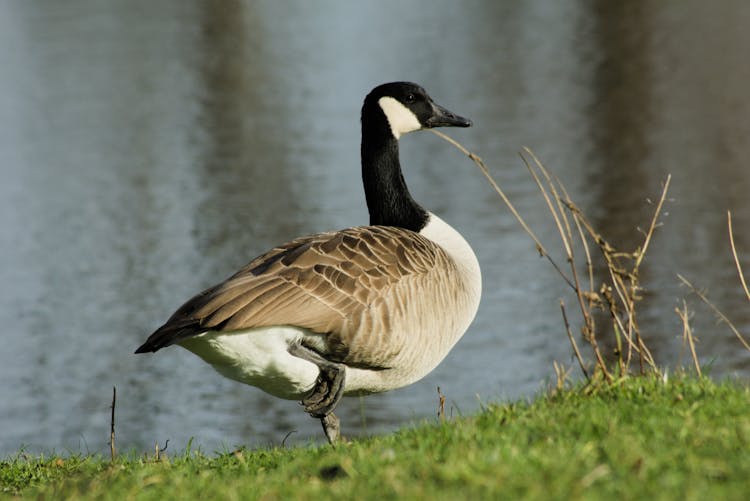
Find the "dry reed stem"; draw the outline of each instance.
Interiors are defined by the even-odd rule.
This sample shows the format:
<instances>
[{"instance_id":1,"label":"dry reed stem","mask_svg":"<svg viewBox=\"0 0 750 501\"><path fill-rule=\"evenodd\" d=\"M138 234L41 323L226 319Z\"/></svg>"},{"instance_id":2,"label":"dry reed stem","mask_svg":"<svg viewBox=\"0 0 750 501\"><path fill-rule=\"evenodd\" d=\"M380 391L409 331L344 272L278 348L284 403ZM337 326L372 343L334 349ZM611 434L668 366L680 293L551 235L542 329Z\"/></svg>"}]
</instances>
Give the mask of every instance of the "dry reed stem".
<instances>
[{"instance_id":1,"label":"dry reed stem","mask_svg":"<svg viewBox=\"0 0 750 501\"><path fill-rule=\"evenodd\" d=\"M702 377L702 373L696 352L694 338L689 321L690 315L688 310L687 303L683 299L683 309L675 308L675 311L682 321L683 327L683 343L688 345L694 365L698 377Z\"/></svg>"},{"instance_id":2,"label":"dry reed stem","mask_svg":"<svg viewBox=\"0 0 750 501\"><path fill-rule=\"evenodd\" d=\"M436 129L428 129L432 132L451 144L468 157L478 166L485 177L493 188L498 194L524 230L533 240L540 255L546 258L571 288L575 288L570 279L566 276L562 270L552 258L535 234L526 223L503 191L490 174L488 169L481 158L468 150L462 145L446 134Z\"/></svg>"},{"instance_id":3,"label":"dry reed stem","mask_svg":"<svg viewBox=\"0 0 750 501\"><path fill-rule=\"evenodd\" d=\"M648 231L646 234L645 240L642 247L637 253L636 264L635 262L634 270L638 270L647 250L658 221L658 217L664 204L671 180L671 174L668 174L664 184L660 198L656 208Z\"/></svg>"},{"instance_id":4,"label":"dry reed stem","mask_svg":"<svg viewBox=\"0 0 750 501\"><path fill-rule=\"evenodd\" d=\"M720 320L727 324L731 330L745 348L750 352L750 345L726 315L711 302L704 293L697 289L693 284L680 274L677 274L678 279L682 281L687 286L718 316Z\"/></svg>"},{"instance_id":5,"label":"dry reed stem","mask_svg":"<svg viewBox=\"0 0 750 501\"><path fill-rule=\"evenodd\" d=\"M731 215L731 211L727 211L727 215L730 244L734 260L742 286L748 300L750 301L750 290L749 290L745 280L743 271L739 260L734 240Z\"/></svg>"},{"instance_id":6,"label":"dry reed stem","mask_svg":"<svg viewBox=\"0 0 750 501\"><path fill-rule=\"evenodd\" d=\"M635 300L638 288L638 274L641 263L646 253L658 222L658 219L667 195L671 179L671 174L668 174L664 184L660 198L651 221L649 229L646 234L644 242L641 248L636 251L636 260L630 276L631 288L633 301ZM647 355L647 362L655 369L653 358L644 343L640 335L640 330L636 327L635 332L639 349L639 361L641 364L641 370L643 370L643 359L644 351ZM635 323L635 311L634 307L631 311L633 315L632 322Z\"/></svg>"},{"instance_id":7,"label":"dry reed stem","mask_svg":"<svg viewBox=\"0 0 750 501\"><path fill-rule=\"evenodd\" d=\"M167 439L163 448L160 447L158 441L155 441L154 452L154 461L159 463L162 459L162 454L166 451L168 447L169 439Z\"/></svg>"},{"instance_id":8,"label":"dry reed stem","mask_svg":"<svg viewBox=\"0 0 750 501\"><path fill-rule=\"evenodd\" d=\"M569 260L572 258L572 250L562 226L560 220L563 214L559 215L539 177L526 158L522 154L520 156L535 182L546 203L556 225ZM524 147L524 150L528 153L529 149ZM559 201L559 197L555 197L558 201ZM551 188L555 188L552 185Z\"/></svg>"},{"instance_id":9,"label":"dry reed stem","mask_svg":"<svg viewBox=\"0 0 750 501\"><path fill-rule=\"evenodd\" d=\"M562 243L570 269L570 275L566 275L549 254L538 238L526 223L492 176L481 158L447 135L437 130L431 131L451 144L473 161L528 235L532 238L540 255L544 256L576 294L582 317L584 338L589 342L596 360L596 365L608 382L612 382L612 378L600 350L596 336L596 326L593 314L594 308L608 308L617 340L619 371L624 374L630 365L634 351L638 356L640 372L644 373L646 365L655 370L656 364L641 335L637 321L635 304L640 300L639 269L657 226L669 187L671 176L667 177L643 243L635 252L619 252L600 235L572 200L562 182L548 171L529 148L524 148L520 156L540 192L553 219ZM595 292L593 264L588 238L592 239L600 251L608 270L611 285L603 284L599 292ZM581 241L586 258L588 288L583 290L575 260L575 237ZM589 376L574 337L571 332L564 305L561 300L561 309L568 336L584 375ZM628 346L627 359L623 362L620 336L624 337Z\"/></svg>"},{"instance_id":10,"label":"dry reed stem","mask_svg":"<svg viewBox=\"0 0 750 501\"><path fill-rule=\"evenodd\" d=\"M646 234L643 245L633 253L627 253L617 252L593 227L582 212L566 194L565 204L598 246L607 265L612 285L627 316L627 328L619 318L613 298L607 298L610 312L614 322L628 342L628 353L626 365L630 364L633 348L638 353L640 369L643 373L645 363L653 369L656 368L653 358L640 335L640 330L637 326L635 304L639 299L638 272L654 232L658 224L658 219L665 201L672 175L668 175L664 184L660 198ZM620 262L621 258L635 260L631 271L626 270ZM630 284L624 283L626 278ZM635 344L632 342L635 335Z\"/></svg>"},{"instance_id":11,"label":"dry reed stem","mask_svg":"<svg viewBox=\"0 0 750 501\"><path fill-rule=\"evenodd\" d=\"M522 154L521 157L543 195L550 212L553 216L566 252L568 262L570 266L576 295L584 323L583 333L585 338L591 345L598 365L606 380L610 382L612 377L607 368L598 345L596 335L594 318L589 307L587 307L581 287L573 252L572 235L571 227L562 200L548 171L529 148L524 147L524 151L531 157L536 167L543 175L555 200L554 206L538 176L530 164Z\"/></svg>"},{"instance_id":12,"label":"dry reed stem","mask_svg":"<svg viewBox=\"0 0 750 501\"><path fill-rule=\"evenodd\" d=\"M553 360L553 367L556 377L555 392L561 392L565 389L565 385L569 375L571 369L567 369L561 364L560 364L555 360Z\"/></svg>"},{"instance_id":13,"label":"dry reed stem","mask_svg":"<svg viewBox=\"0 0 750 501\"><path fill-rule=\"evenodd\" d=\"M590 302L593 302L595 298L594 284L593 261L591 255L590 248L588 244L588 240L585 236L580 220L574 215L573 219L577 229L579 237L583 247L586 258L586 266L589 277L589 286ZM557 177L556 179L558 184L562 192L565 197L566 203L571 199L566 189Z\"/></svg>"},{"instance_id":14,"label":"dry reed stem","mask_svg":"<svg viewBox=\"0 0 750 501\"><path fill-rule=\"evenodd\" d=\"M566 312L563 300L560 298L560 306L563 319L566 330L567 335L572 346L574 350L575 355L580 367L582 372L587 380L587 381L591 381L589 375L584 363L576 342L572 334Z\"/></svg>"},{"instance_id":15,"label":"dry reed stem","mask_svg":"<svg viewBox=\"0 0 750 501\"><path fill-rule=\"evenodd\" d=\"M438 385L437 390L439 399L438 412L437 411L438 418L441 422L445 420L445 405L446 397L442 393L440 388Z\"/></svg>"},{"instance_id":16,"label":"dry reed stem","mask_svg":"<svg viewBox=\"0 0 750 501\"><path fill-rule=\"evenodd\" d=\"M666 198L671 180L671 174L668 174L664 183L660 197L658 202L643 244L640 249L636 251L636 261L630 277L632 292L634 299L638 291L637 281L639 275L639 271L641 263L647 251L654 232ZM639 354L647 353L647 357L650 364L655 368L655 365L652 357L640 335L640 331L636 329L636 334L638 343L641 350ZM635 318L632 319L635 323Z\"/></svg>"},{"instance_id":17,"label":"dry reed stem","mask_svg":"<svg viewBox=\"0 0 750 501\"><path fill-rule=\"evenodd\" d=\"M629 364L633 346L632 340L633 312L632 301L628 301L625 293L624 295L625 286L614 271L618 270L619 266L614 263L612 257L615 253L613 248L596 232L580 210L571 199L561 182L556 178L557 183L565 195L564 201L554 189L552 178L535 155L526 147L527 153L533 158L538 167L543 173L547 182L551 184L553 192L557 199L560 206L564 205L572 214L583 244L587 252L587 264L589 268L590 280L593 280L593 269L586 239L582 233L581 225L585 225L589 234L599 246L607 263L612 279L621 301L629 315L629 328L626 330L610 300L609 309L616 326L627 337L629 349L627 366ZM588 307L584 306L580 285L575 268L573 268L573 275L587 331L593 334L596 330L590 310L595 306L594 296L590 294ZM591 340L597 359L601 360L595 337ZM567 217L563 215L567 230L568 238L573 239ZM636 350L641 353L645 347L641 341L642 347ZM624 367L620 356L620 368ZM643 371L642 362L640 371ZM593 286L590 290L593 294Z\"/></svg>"}]
</instances>

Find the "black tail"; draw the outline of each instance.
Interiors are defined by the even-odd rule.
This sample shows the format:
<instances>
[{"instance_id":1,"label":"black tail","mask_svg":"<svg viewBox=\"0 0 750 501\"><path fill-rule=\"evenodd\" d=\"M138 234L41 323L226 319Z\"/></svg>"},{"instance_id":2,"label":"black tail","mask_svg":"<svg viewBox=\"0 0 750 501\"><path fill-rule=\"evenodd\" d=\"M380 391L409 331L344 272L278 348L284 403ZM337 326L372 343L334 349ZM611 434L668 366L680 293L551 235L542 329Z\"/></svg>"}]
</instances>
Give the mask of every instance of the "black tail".
<instances>
[{"instance_id":1,"label":"black tail","mask_svg":"<svg viewBox=\"0 0 750 501\"><path fill-rule=\"evenodd\" d=\"M142 345L135 350L136 354L142 353L155 352L162 348L169 346L187 338L203 333L207 329L201 328L199 320L191 318L172 318L152 334L148 338Z\"/></svg>"}]
</instances>

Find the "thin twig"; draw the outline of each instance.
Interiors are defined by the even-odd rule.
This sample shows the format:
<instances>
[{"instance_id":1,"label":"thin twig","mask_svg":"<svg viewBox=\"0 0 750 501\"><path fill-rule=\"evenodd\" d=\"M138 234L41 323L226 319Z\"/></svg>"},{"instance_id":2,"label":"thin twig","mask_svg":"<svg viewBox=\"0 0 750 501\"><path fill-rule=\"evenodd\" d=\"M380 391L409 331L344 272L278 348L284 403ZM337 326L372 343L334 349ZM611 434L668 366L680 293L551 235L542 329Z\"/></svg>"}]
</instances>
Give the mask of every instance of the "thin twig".
<instances>
[{"instance_id":1,"label":"thin twig","mask_svg":"<svg viewBox=\"0 0 750 501\"><path fill-rule=\"evenodd\" d=\"M297 433L297 430L290 430L284 437L282 440L281 445L282 449L286 447L286 442L287 440L292 434Z\"/></svg>"},{"instance_id":2,"label":"thin twig","mask_svg":"<svg viewBox=\"0 0 750 501\"><path fill-rule=\"evenodd\" d=\"M594 280L593 263L588 242L579 219L576 212L572 211L571 212L575 224L586 256L586 265L588 273L589 283L589 293L592 295L590 301L593 302L594 292ZM570 210L570 205L574 205L565 187L560 180L556 178L562 192L565 197L565 205L568 210Z\"/></svg>"},{"instance_id":3,"label":"thin twig","mask_svg":"<svg viewBox=\"0 0 750 501\"><path fill-rule=\"evenodd\" d=\"M705 304L711 308L714 312L722 321L726 323L745 348L750 351L750 345L744 338L731 321L712 303L708 299L705 295L695 287L686 278L679 274L676 276L697 295Z\"/></svg>"},{"instance_id":4,"label":"thin twig","mask_svg":"<svg viewBox=\"0 0 750 501\"><path fill-rule=\"evenodd\" d=\"M568 259L572 259L572 250L567 239L565 237L565 232L561 223L561 217L565 214L561 209L559 215L546 190L537 174L528 161L523 155L520 155L521 158L535 182L545 201L559 231ZM524 147L524 149L534 160L538 168L540 164L533 155L528 148ZM557 197L554 191L554 187L550 182L550 187L553 191L553 195L559 204L559 197ZM549 182L548 176L546 176L548 181ZM543 174L546 173L542 170Z\"/></svg>"},{"instance_id":5,"label":"thin twig","mask_svg":"<svg viewBox=\"0 0 750 501\"><path fill-rule=\"evenodd\" d=\"M702 377L702 374L695 348L694 337L689 322L689 313L686 301L683 299L683 308L674 308L683 323L683 342L688 344L696 372L698 377Z\"/></svg>"},{"instance_id":6,"label":"thin twig","mask_svg":"<svg viewBox=\"0 0 750 501\"><path fill-rule=\"evenodd\" d=\"M623 307L627 318L627 329L622 323L612 309L612 304L610 300L610 310L615 321L619 326L629 345L627 360L627 366L630 362L631 351L634 346L639 356L639 365L642 373L644 369L644 362L652 368L656 367L652 356L640 334L640 330L637 325L635 303L639 300L638 293L640 288L638 284L639 267L645 255L657 224L669 187L671 176L669 174L663 186L662 192L643 244L639 250L634 253L618 253L601 235L596 232L580 210L570 200L566 200L566 205L576 216L587 231L598 245L608 267L612 284ZM630 271L623 269L619 262L619 258L634 259L635 261ZM625 285L624 276L628 279L629 285ZM635 347L631 342L635 336Z\"/></svg>"},{"instance_id":7,"label":"thin twig","mask_svg":"<svg viewBox=\"0 0 750 501\"><path fill-rule=\"evenodd\" d=\"M567 334L573 348L575 355L583 374L588 381L590 381L589 375L584 363L576 342L574 337L572 334L566 312L563 300L560 298L560 306L563 319Z\"/></svg>"},{"instance_id":8,"label":"thin twig","mask_svg":"<svg viewBox=\"0 0 750 501\"><path fill-rule=\"evenodd\" d=\"M640 299L639 270L659 221L672 177L667 176L642 246L634 252L620 252L608 243L594 228L570 197L560 179L552 175L529 148L524 148L521 158L543 197L556 226L570 267L571 275L567 275L556 263L492 177L482 159L442 132L431 130L437 135L451 144L473 161L535 244L540 255L544 256L576 294L583 321L583 333L596 358L596 367L600 369L606 380L611 382L612 378L600 349L597 339L597 329L593 309L608 306L618 343L620 373L624 374L629 367L634 350L638 355L640 372L644 374L646 365L656 368L653 357L641 336L636 315L636 304ZM609 273L611 285L604 283L599 292L595 292L593 262L588 237L598 246ZM588 287L583 290L575 259L574 230L578 234L585 253ZM584 374L589 377L571 331L564 305L561 300L561 309L567 333ZM627 361L623 363L621 339L623 335L628 345ZM605 296L606 304L601 295Z\"/></svg>"},{"instance_id":9,"label":"thin twig","mask_svg":"<svg viewBox=\"0 0 750 501\"><path fill-rule=\"evenodd\" d=\"M555 392L559 392L563 391L570 372L573 369L567 369L561 364L560 364L555 360L553 360L553 368L555 372L556 378Z\"/></svg>"},{"instance_id":10,"label":"thin twig","mask_svg":"<svg viewBox=\"0 0 750 501\"><path fill-rule=\"evenodd\" d=\"M583 227L597 245L607 266L612 285L623 308L629 319L633 316L629 314L633 306L621 275L626 273L615 260L616 250L596 231L580 209L566 196L565 204L574 216L577 225ZM610 294L607 298L608 308L614 324L613 328L618 329L626 339L628 343L628 354L624 365L629 366L633 349L638 352L639 348L632 341L632 323L626 328L617 312L614 296Z\"/></svg>"},{"instance_id":11,"label":"thin twig","mask_svg":"<svg viewBox=\"0 0 750 501\"><path fill-rule=\"evenodd\" d=\"M628 345L628 353L624 362L625 367L629 367L631 363L633 350L638 354L641 349L633 340L631 335L625 327L621 316L617 313L617 309L611 292L607 292L605 296L609 309L611 318L613 319L613 328L618 329L620 333L625 339ZM624 284L614 285L624 309L626 310L629 308L627 300L625 299L621 290ZM613 284L617 284L619 277L611 276ZM646 356L651 359L650 351ZM655 368L654 364L651 368ZM612 273L611 268L609 273Z\"/></svg>"},{"instance_id":12,"label":"thin twig","mask_svg":"<svg viewBox=\"0 0 750 501\"><path fill-rule=\"evenodd\" d=\"M451 144L468 157L478 166L485 177L493 188L498 194L524 230L533 240L540 255L546 258L571 288L575 287L571 281L548 253L546 249L515 208L509 199L491 175L488 169L481 158L468 150L462 145L449 136L438 130L434 129L428 129L432 132Z\"/></svg>"},{"instance_id":13,"label":"thin twig","mask_svg":"<svg viewBox=\"0 0 750 501\"><path fill-rule=\"evenodd\" d=\"M671 174L668 174L663 187L662 192L648 230L643 244L640 249L636 253L636 260L632 270L630 281L631 281L631 298L633 302L636 300L638 285L637 279L640 265L645 256L658 221L664 203L667 195L671 179ZM648 351L641 337L640 332L636 325L635 310L633 307L630 312L629 323L634 329L637 343L639 347L639 363L641 367L641 373L643 370L644 352ZM649 354L646 362L653 366L653 360Z\"/></svg>"},{"instance_id":14,"label":"thin twig","mask_svg":"<svg viewBox=\"0 0 750 501\"><path fill-rule=\"evenodd\" d=\"M161 454L165 451L166 451L168 447L169 439L167 439L163 448L160 448L160 447L157 440L155 443L155 461L157 462L161 461Z\"/></svg>"},{"instance_id":15,"label":"thin twig","mask_svg":"<svg viewBox=\"0 0 750 501\"><path fill-rule=\"evenodd\" d=\"M661 212L662 207L666 199L671 179L671 174L668 174L663 187L661 195L652 219L650 226L643 244L637 256L634 270L638 269L642 260L644 257L648 248L652 236L658 222L658 217Z\"/></svg>"},{"instance_id":16,"label":"thin twig","mask_svg":"<svg viewBox=\"0 0 750 501\"><path fill-rule=\"evenodd\" d=\"M750 301L750 290L749 290L745 280L743 271L739 260L734 241L732 223L731 215L731 211L728 211L727 214L729 235L731 248L734 260L739 276L742 286L748 300Z\"/></svg>"},{"instance_id":17,"label":"thin twig","mask_svg":"<svg viewBox=\"0 0 750 501\"><path fill-rule=\"evenodd\" d=\"M437 411L438 418L441 422L445 420L445 404L446 398L442 393L440 388L438 385L437 390L437 391L439 398L438 413Z\"/></svg>"},{"instance_id":18,"label":"thin twig","mask_svg":"<svg viewBox=\"0 0 750 501\"><path fill-rule=\"evenodd\" d=\"M110 438L110 443L111 461L114 462L116 457L115 436L115 417L116 395L116 387L113 386L112 402L111 407L111 415Z\"/></svg>"},{"instance_id":19,"label":"thin twig","mask_svg":"<svg viewBox=\"0 0 750 501\"><path fill-rule=\"evenodd\" d=\"M590 310L590 304L587 306L578 275L573 248L571 227L566 212L563 207L563 202L556 188L552 177L532 151L524 146L524 151L530 156L545 179L556 202L554 206L540 180L526 159L522 156L523 160L543 195L556 224L565 249L573 278L574 288L584 323L584 331L585 337L592 347L599 367L607 381L611 381L611 377L602 356L597 342L594 318Z\"/></svg>"}]
</instances>

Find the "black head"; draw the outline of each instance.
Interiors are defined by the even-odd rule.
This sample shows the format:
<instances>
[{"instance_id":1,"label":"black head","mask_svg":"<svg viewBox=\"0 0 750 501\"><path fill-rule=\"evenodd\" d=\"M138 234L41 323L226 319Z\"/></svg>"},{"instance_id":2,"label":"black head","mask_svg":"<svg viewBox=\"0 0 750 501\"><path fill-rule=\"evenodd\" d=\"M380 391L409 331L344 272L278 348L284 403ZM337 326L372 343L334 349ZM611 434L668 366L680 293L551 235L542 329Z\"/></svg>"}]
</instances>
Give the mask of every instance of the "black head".
<instances>
[{"instance_id":1,"label":"black head","mask_svg":"<svg viewBox=\"0 0 750 501\"><path fill-rule=\"evenodd\" d=\"M408 82L393 82L380 85L372 90L365 100L363 107L363 121L367 112L373 113L377 110L384 114L390 126L391 133L397 139L403 134L412 131L436 127L471 127L471 121L455 114L435 103L423 88L416 84Z\"/></svg>"}]
</instances>

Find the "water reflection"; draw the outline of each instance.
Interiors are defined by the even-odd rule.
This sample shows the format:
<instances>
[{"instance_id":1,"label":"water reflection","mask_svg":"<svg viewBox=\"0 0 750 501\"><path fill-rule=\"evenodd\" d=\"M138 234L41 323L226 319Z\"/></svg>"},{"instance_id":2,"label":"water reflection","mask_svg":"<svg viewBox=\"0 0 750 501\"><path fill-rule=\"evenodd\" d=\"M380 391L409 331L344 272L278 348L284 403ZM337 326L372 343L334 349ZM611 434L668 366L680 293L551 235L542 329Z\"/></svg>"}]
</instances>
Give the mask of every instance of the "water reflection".
<instances>
[{"instance_id":1,"label":"water reflection","mask_svg":"<svg viewBox=\"0 0 750 501\"><path fill-rule=\"evenodd\" d=\"M367 220L359 178L359 107L364 93L381 81L403 78L423 82L439 101L475 120L475 128L453 133L487 159L519 208L552 249L556 230L514 152L528 144L558 175L608 239L628 249L635 246L653 208L645 197L656 197L667 172L674 176L668 211L642 270L648 296L640 323L659 363L678 363L680 323L672 311L685 294L674 275L680 271L700 286L749 333L750 310L737 281L726 238L725 209L733 209L738 249L750 264L750 171L747 167L750 100L747 94L750 8L739 2L718 8L700 3L575 3L418 2L405 10L400 2L206 2L131 2L117 6L76 1L54 6L18 1L0 6L0 170L0 216L4 259L0 265L0 321L10 327L1 356L0 453L10 453L24 443L32 449L106 450L110 387L117 384L120 444L143 449L167 438L179 449L192 436L209 451L221 445L278 443L290 429L298 443L321 434L295 402L283 402L220 377L195 357L177 348L140 358L131 352L184 298L224 277L266 248L300 234L360 224ZM438 384L455 412L473 413L481 399L530 395L552 374L551 361L572 362L556 303L567 291L468 162L430 134L407 136L401 145L405 174L416 198L461 229L477 250L484 272L485 293L476 324L441 366L423 381L401 391L343 403L341 417L349 434L381 432L434 414ZM701 355L713 364L713 375L748 375L750 355L692 299Z\"/></svg>"}]
</instances>

